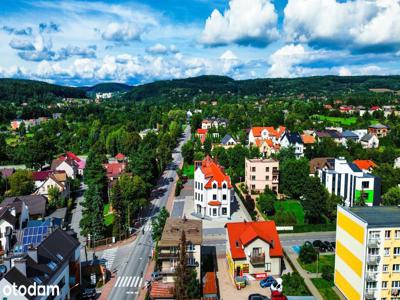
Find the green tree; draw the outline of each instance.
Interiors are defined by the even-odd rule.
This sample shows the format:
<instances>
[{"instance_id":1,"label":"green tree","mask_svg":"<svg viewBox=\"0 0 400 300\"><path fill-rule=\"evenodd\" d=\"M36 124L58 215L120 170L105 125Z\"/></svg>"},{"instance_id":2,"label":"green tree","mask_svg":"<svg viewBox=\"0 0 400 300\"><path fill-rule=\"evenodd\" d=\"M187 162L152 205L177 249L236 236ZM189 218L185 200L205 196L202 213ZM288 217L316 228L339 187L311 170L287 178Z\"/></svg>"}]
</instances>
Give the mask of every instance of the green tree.
<instances>
[{"instance_id":1,"label":"green tree","mask_svg":"<svg viewBox=\"0 0 400 300\"><path fill-rule=\"evenodd\" d=\"M56 187L50 187L48 190L48 192L49 206L54 208L55 207L59 207L61 203L60 202L60 192L58 188Z\"/></svg>"},{"instance_id":2,"label":"green tree","mask_svg":"<svg viewBox=\"0 0 400 300\"><path fill-rule=\"evenodd\" d=\"M388 188L390 189L382 196L383 204L383 205L387 206L396 205L396 206L400 205L400 187L396 186L395 187Z\"/></svg>"},{"instance_id":3,"label":"green tree","mask_svg":"<svg viewBox=\"0 0 400 300\"><path fill-rule=\"evenodd\" d=\"M293 273L289 273L282 275L283 287L283 294L287 295L300 296L304 296L309 295L308 289L305 285L304 280L297 272L291 272Z\"/></svg>"},{"instance_id":4,"label":"green tree","mask_svg":"<svg viewBox=\"0 0 400 300\"><path fill-rule=\"evenodd\" d=\"M212 140L211 138L207 136L205 140L203 145L204 151L204 152L206 155L210 155L211 154L212 144Z\"/></svg>"},{"instance_id":5,"label":"green tree","mask_svg":"<svg viewBox=\"0 0 400 300\"><path fill-rule=\"evenodd\" d=\"M157 217L152 220L152 239L157 242L158 241L161 239L162 234L166 221L167 220L169 216L169 212L163 207L157 215Z\"/></svg>"},{"instance_id":6,"label":"green tree","mask_svg":"<svg viewBox=\"0 0 400 300\"><path fill-rule=\"evenodd\" d=\"M27 170L17 170L15 173L10 176L8 180L9 182L9 187L10 189L6 192L7 196L18 196L27 195L31 194L34 190L35 186L33 178L32 172Z\"/></svg>"},{"instance_id":7,"label":"green tree","mask_svg":"<svg viewBox=\"0 0 400 300\"><path fill-rule=\"evenodd\" d=\"M258 196L257 202L261 211L266 214L270 216L275 214L275 210L274 206L276 199L276 195L267 187L263 193Z\"/></svg>"},{"instance_id":8,"label":"green tree","mask_svg":"<svg viewBox=\"0 0 400 300\"><path fill-rule=\"evenodd\" d=\"M314 247L310 244L305 244L301 246L299 256L300 261L304 263L305 264L309 264L315 262L317 259L318 254Z\"/></svg>"},{"instance_id":9,"label":"green tree","mask_svg":"<svg viewBox=\"0 0 400 300\"><path fill-rule=\"evenodd\" d=\"M306 183L303 188L303 192L302 203L305 213L305 217L309 223L318 224L323 220L322 213L325 212L327 200L329 196L328 192L325 187L321 183L319 177L307 177Z\"/></svg>"},{"instance_id":10,"label":"green tree","mask_svg":"<svg viewBox=\"0 0 400 300\"><path fill-rule=\"evenodd\" d=\"M397 169L393 168L393 164L392 161L389 165L389 163L384 163L375 168L372 173L377 176L381 178L382 191L382 195L388 192L390 188L397 186L400 182L400 170L398 167Z\"/></svg>"},{"instance_id":11,"label":"green tree","mask_svg":"<svg viewBox=\"0 0 400 300\"><path fill-rule=\"evenodd\" d=\"M333 276L334 271L333 267L329 265L324 265L321 270L322 276L322 278L326 280L327 281L333 281L334 275Z\"/></svg>"},{"instance_id":12,"label":"green tree","mask_svg":"<svg viewBox=\"0 0 400 300\"><path fill-rule=\"evenodd\" d=\"M189 164L189 165L193 163L194 155L194 142L190 140L189 141L185 143L182 147L181 152L182 150L182 155L184 159L185 163Z\"/></svg>"},{"instance_id":13,"label":"green tree","mask_svg":"<svg viewBox=\"0 0 400 300\"><path fill-rule=\"evenodd\" d=\"M118 237L122 236L120 235L124 233L125 233L127 229L126 226L126 212L123 199L121 188L118 180L115 185L111 188L111 196L110 198L114 213L113 236Z\"/></svg>"},{"instance_id":14,"label":"green tree","mask_svg":"<svg viewBox=\"0 0 400 300\"><path fill-rule=\"evenodd\" d=\"M287 159L281 163L280 168L280 188L282 192L286 195L295 199L299 199L299 197L303 194L303 190L309 176L309 163L307 159L303 158L301 159Z\"/></svg>"}]
</instances>

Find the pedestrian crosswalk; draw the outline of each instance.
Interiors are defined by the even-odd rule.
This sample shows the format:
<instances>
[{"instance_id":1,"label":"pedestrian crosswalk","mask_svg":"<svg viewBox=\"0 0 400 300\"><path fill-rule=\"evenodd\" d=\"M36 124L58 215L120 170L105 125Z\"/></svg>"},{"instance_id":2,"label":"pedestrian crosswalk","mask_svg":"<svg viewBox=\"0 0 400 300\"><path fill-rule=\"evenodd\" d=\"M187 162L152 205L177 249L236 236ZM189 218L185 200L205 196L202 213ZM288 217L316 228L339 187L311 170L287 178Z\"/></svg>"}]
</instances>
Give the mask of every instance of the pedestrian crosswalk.
<instances>
[{"instance_id":1,"label":"pedestrian crosswalk","mask_svg":"<svg viewBox=\"0 0 400 300\"><path fill-rule=\"evenodd\" d=\"M140 288L142 285L143 281L143 277L137 276L120 276L119 278L118 276L115 285L116 288L133 288L135 287Z\"/></svg>"},{"instance_id":2,"label":"pedestrian crosswalk","mask_svg":"<svg viewBox=\"0 0 400 300\"><path fill-rule=\"evenodd\" d=\"M118 249L116 248L111 248L113 249L108 249L104 251L101 258L105 260L106 269L111 270L116 254L116 253Z\"/></svg>"}]
</instances>

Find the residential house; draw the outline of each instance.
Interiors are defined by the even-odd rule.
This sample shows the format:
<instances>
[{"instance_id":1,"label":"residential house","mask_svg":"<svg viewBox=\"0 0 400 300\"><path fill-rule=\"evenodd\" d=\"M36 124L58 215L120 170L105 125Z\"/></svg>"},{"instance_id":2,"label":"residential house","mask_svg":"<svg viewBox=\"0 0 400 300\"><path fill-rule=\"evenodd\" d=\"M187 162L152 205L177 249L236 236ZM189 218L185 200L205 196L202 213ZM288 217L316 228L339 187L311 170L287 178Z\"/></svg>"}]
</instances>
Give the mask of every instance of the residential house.
<instances>
[{"instance_id":1,"label":"residential house","mask_svg":"<svg viewBox=\"0 0 400 300\"><path fill-rule=\"evenodd\" d=\"M18 220L15 215L15 211L11 208L5 207L0 207L0 257L4 255L5 252L9 250L10 245L10 241L8 239L10 232L17 228L18 224Z\"/></svg>"},{"instance_id":2,"label":"residential house","mask_svg":"<svg viewBox=\"0 0 400 300\"><path fill-rule=\"evenodd\" d=\"M245 183L250 193L260 193L264 191L267 186L271 191L278 193L279 181L279 161L272 159L251 159L245 158Z\"/></svg>"},{"instance_id":3,"label":"residential house","mask_svg":"<svg viewBox=\"0 0 400 300\"><path fill-rule=\"evenodd\" d=\"M64 171L70 179L75 179L78 174L78 166L76 162L68 157L62 157L64 156L61 157L56 159L52 161L51 168L51 170L56 171Z\"/></svg>"},{"instance_id":4,"label":"residential house","mask_svg":"<svg viewBox=\"0 0 400 300\"><path fill-rule=\"evenodd\" d=\"M390 116L394 111L394 106L386 105L387 106L383 106L384 117L386 118Z\"/></svg>"},{"instance_id":5,"label":"residential house","mask_svg":"<svg viewBox=\"0 0 400 300\"><path fill-rule=\"evenodd\" d=\"M220 145L224 148L229 148L234 146L238 144L238 143L230 134L226 134L222 140L221 141Z\"/></svg>"},{"instance_id":6,"label":"residential house","mask_svg":"<svg viewBox=\"0 0 400 300\"><path fill-rule=\"evenodd\" d=\"M389 127L385 125L378 123L379 124L370 125L368 128L368 133L375 135L379 138L387 136L387 135L389 131Z\"/></svg>"},{"instance_id":7,"label":"residential house","mask_svg":"<svg viewBox=\"0 0 400 300\"><path fill-rule=\"evenodd\" d=\"M347 146L347 142L351 140L351 141L356 142L360 141L359 140L359 136L355 133L354 132L349 130L346 130L342 132L342 136L344 139L344 146Z\"/></svg>"},{"instance_id":8,"label":"residential house","mask_svg":"<svg viewBox=\"0 0 400 300\"><path fill-rule=\"evenodd\" d=\"M177 266L179 262L179 249L181 242L182 232L185 232L186 245L187 266L196 270L198 279L200 280L201 270L200 272L201 262L201 247L203 239L202 226L202 220L190 220L186 218L181 219L179 218L168 218L164 227L160 241L158 243L158 256L159 264L161 267L159 271L163 274L163 282L174 282L174 277Z\"/></svg>"},{"instance_id":9,"label":"residential house","mask_svg":"<svg viewBox=\"0 0 400 300\"><path fill-rule=\"evenodd\" d=\"M106 170L106 175L108 179L110 182L119 178L125 172L127 165L126 161L121 163L117 162L111 162L113 163L108 163L104 165L104 167Z\"/></svg>"},{"instance_id":10,"label":"residential house","mask_svg":"<svg viewBox=\"0 0 400 300\"><path fill-rule=\"evenodd\" d=\"M339 144L343 144L344 140L344 139L341 132L335 129L324 129L326 130L316 132L316 135L318 139L326 138L330 138L334 141Z\"/></svg>"},{"instance_id":11,"label":"residential house","mask_svg":"<svg viewBox=\"0 0 400 300\"><path fill-rule=\"evenodd\" d=\"M352 132L358 136L358 142L360 142L363 136L364 137L367 133L368 135L368 130L366 129L359 129L355 130L352 130Z\"/></svg>"},{"instance_id":12,"label":"residential house","mask_svg":"<svg viewBox=\"0 0 400 300\"><path fill-rule=\"evenodd\" d=\"M12 120L10 123L10 125L13 131L14 129L14 131L18 130L22 122L24 122L24 121L20 119L15 119L17 120Z\"/></svg>"},{"instance_id":13,"label":"residential house","mask_svg":"<svg viewBox=\"0 0 400 300\"><path fill-rule=\"evenodd\" d=\"M375 163L371 160L354 160L353 163L364 172L368 173L372 173L373 169L377 167L377 164Z\"/></svg>"},{"instance_id":14,"label":"residential house","mask_svg":"<svg viewBox=\"0 0 400 300\"><path fill-rule=\"evenodd\" d=\"M274 221L260 221L256 222L247 222L227 223L225 226L227 233L228 241L226 245L226 252L229 270L232 277L250 275L258 279L263 279L270 275L281 276L283 269L283 251Z\"/></svg>"},{"instance_id":15,"label":"residential house","mask_svg":"<svg viewBox=\"0 0 400 300\"><path fill-rule=\"evenodd\" d=\"M286 131L281 137L279 143L282 149L283 148L293 147L296 158L299 158L304 156L304 146L303 142L299 133L292 133L288 131Z\"/></svg>"},{"instance_id":16,"label":"residential house","mask_svg":"<svg viewBox=\"0 0 400 300\"><path fill-rule=\"evenodd\" d=\"M356 113L357 111L359 115L362 116L367 112L366 108L363 106L357 106L356 109Z\"/></svg>"},{"instance_id":17,"label":"residential house","mask_svg":"<svg viewBox=\"0 0 400 300\"><path fill-rule=\"evenodd\" d=\"M255 145L259 150L259 151L265 159L266 158L270 157L272 153L273 154L279 152L280 148L280 145L278 144L274 144L272 140L270 139L266 139L264 140L257 140L255 141Z\"/></svg>"},{"instance_id":18,"label":"residential house","mask_svg":"<svg viewBox=\"0 0 400 300\"><path fill-rule=\"evenodd\" d=\"M347 208L349 207L338 206L337 213L336 238L336 244L334 274L334 283L346 299L399 299L400 283L400 207L394 206L359 207Z\"/></svg>"},{"instance_id":19,"label":"residential house","mask_svg":"<svg viewBox=\"0 0 400 300\"><path fill-rule=\"evenodd\" d=\"M341 105L339 108L339 110L341 113L350 114L354 113L354 107L350 105L350 106L345 105Z\"/></svg>"},{"instance_id":20,"label":"residential house","mask_svg":"<svg viewBox=\"0 0 400 300\"><path fill-rule=\"evenodd\" d=\"M301 136L302 141L304 146L304 149L311 148L313 147L316 141L315 138L315 136L311 134L303 133Z\"/></svg>"},{"instance_id":21,"label":"residential house","mask_svg":"<svg viewBox=\"0 0 400 300\"><path fill-rule=\"evenodd\" d=\"M372 115L374 112L378 111L382 111L382 108L378 106L372 106L368 111L368 113Z\"/></svg>"},{"instance_id":22,"label":"residential house","mask_svg":"<svg viewBox=\"0 0 400 300\"><path fill-rule=\"evenodd\" d=\"M281 137L285 132L287 127L281 126L280 127L276 129L273 127L252 127L249 132L248 141L249 145L254 145L256 142L256 140L262 140L271 139L274 144L279 143L279 141Z\"/></svg>"},{"instance_id":23,"label":"residential house","mask_svg":"<svg viewBox=\"0 0 400 300\"><path fill-rule=\"evenodd\" d=\"M118 153L115 157L116 160L121 163L122 162L126 161L126 159L127 159L125 155L121 153Z\"/></svg>"},{"instance_id":24,"label":"residential house","mask_svg":"<svg viewBox=\"0 0 400 300\"><path fill-rule=\"evenodd\" d=\"M201 128L204 129L210 129L213 127L217 129L221 127L222 127L226 128L227 124L228 123L226 119L222 118L211 117L211 118L204 119L202 122Z\"/></svg>"},{"instance_id":25,"label":"residential house","mask_svg":"<svg viewBox=\"0 0 400 300\"><path fill-rule=\"evenodd\" d=\"M59 294L49 295L48 299L62 300L63 299L70 299L70 289L80 284L81 275L80 268L80 244L77 238L60 229L56 229L47 236L41 234L35 233L31 236L35 238L41 235L42 242L36 246L28 246L27 251L21 254L7 256L3 259L3 263L7 269L7 273L0 279L0 290L4 291L4 287L12 285L29 287L35 284L38 286L58 286ZM12 299L45 299L41 296L21 296Z\"/></svg>"},{"instance_id":26,"label":"residential house","mask_svg":"<svg viewBox=\"0 0 400 300\"><path fill-rule=\"evenodd\" d=\"M379 140L377 136L373 134L366 134L361 138L360 143L361 144L363 148L367 149L378 148L379 146Z\"/></svg>"},{"instance_id":27,"label":"residential house","mask_svg":"<svg viewBox=\"0 0 400 300\"><path fill-rule=\"evenodd\" d=\"M48 201L46 197L42 195L25 195L27 196L22 196L6 197L0 205L0 207L7 207L15 209L15 215L21 220L20 227L22 229L22 223L29 219L33 219L42 218L46 215L46 210Z\"/></svg>"},{"instance_id":28,"label":"residential house","mask_svg":"<svg viewBox=\"0 0 400 300\"><path fill-rule=\"evenodd\" d=\"M379 205L380 202L381 182L380 178L368 173L363 172L359 167L353 163L348 163L343 157L331 160L330 160L329 164L318 171L318 176L323 184L329 192L337 195L343 198L345 205L351 207L358 204L364 203L368 206Z\"/></svg>"},{"instance_id":29,"label":"residential house","mask_svg":"<svg viewBox=\"0 0 400 300\"><path fill-rule=\"evenodd\" d=\"M53 172L55 173L50 173L46 179L38 188L35 192L36 195L41 195L48 196L49 190L51 188L57 188L60 193L60 196L64 198L69 198L70 192L70 186L67 175L65 172Z\"/></svg>"},{"instance_id":30,"label":"residential house","mask_svg":"<svg viewBox=\"0 0 400 300\"><path fill-rule=\"evenodd\" d=\"M167 282L167 283L159 281L153 281L151 285L151 287L149 295L149 299L152 300L163 300L176 299L175 290L175 283L173 282Z\"/></svg>"},{"instance_id":31,"label":"residential house","mask_svg":"<svg viewBox=\"0 0 400 300\"><path fill-rule=\"evenodd\" d=\"M196 133L196 137L200 139L201 143L203 144L207 136L208 130L209 129L199 129L201 128L197 129Z\"/></svg>"},{"instance_id":32,"label":"residential house","mask_svg":"<svg viewBox=\"0 0 400 300\"><path fill-rule=\"evenodd\" d=\"M78 170L78 174L81 176L83 176L84 169L86 164L86 161L83 159L79 157L72 152L71 151L67 151L65 155L66 156L62 156L59 158L67 158L73 160L77 166Z\"/></svg>"},{"instance_id":33,"label":"residential house","mask_svg":"<svg viewBox=\"0 0 400 300\"><path fill-rule=\"evenodd\" d=\"M310 176L314 176L318 174L319 170L320 170L326 167L330 168L332 165L332 161L335 159L331 157L317 157L319 158L315 158L311 159L309 163L310 167Z\"/></svg>"},{"instance_id":34,"label":"residential house","mask_svg":"<svg viewBox=\"0 0 400 300\"><path fill-rule=\"evenodd\" d=\"M202 217L220 218L219 217L229 218L231 214L230 206L234 193L230 178L225 172L223 168L209 156L208 156L201 161L195 161L194 188L194 209L196 214Z\"/></svg>"}]
</instances>

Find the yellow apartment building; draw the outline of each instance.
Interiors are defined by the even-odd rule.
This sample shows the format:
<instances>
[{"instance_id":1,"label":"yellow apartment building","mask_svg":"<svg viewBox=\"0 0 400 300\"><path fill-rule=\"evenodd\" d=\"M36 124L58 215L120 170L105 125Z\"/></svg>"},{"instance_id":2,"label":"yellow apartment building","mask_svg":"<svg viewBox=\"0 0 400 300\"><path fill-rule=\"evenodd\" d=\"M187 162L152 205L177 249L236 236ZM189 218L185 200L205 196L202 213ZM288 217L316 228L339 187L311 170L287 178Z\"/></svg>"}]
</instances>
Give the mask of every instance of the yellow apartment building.
<instances>
[{"instance_id":1,"label":"yellow apartment building","mask_svg":"<svg viewBox=\"0 0 400 300\"><path fill-rule=\"evenodd\" d=\"M387 207L382 206L368 207L349 207L338 206L337 215L336 240L335 266L334 279L335 285L343 294L349 300L369 299L384 300L395 300L400 299L400 207L395 206Z\"/></svg>"}]
</instances>

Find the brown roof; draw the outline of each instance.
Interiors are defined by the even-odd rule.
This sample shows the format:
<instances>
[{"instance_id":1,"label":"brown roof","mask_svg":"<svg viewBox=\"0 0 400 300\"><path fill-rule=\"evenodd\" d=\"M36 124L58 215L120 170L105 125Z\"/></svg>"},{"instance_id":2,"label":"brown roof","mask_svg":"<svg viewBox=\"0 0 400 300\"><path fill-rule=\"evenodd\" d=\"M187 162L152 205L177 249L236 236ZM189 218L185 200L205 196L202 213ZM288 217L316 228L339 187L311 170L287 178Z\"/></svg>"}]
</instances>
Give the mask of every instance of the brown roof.
<instances>
[{"instance_id":1,"label":"brown roof","mask_svg":"<svg viewBox=\"0 0 400 300\"><path fill-rule=\"evenodd\" d=\"M16 217L11 213L9 208L5 207L0 207L0 220L3 220L11 224L11 225L15 225L16 221Z\"/></svg>"},{"instance_id":2,"label":"brown roof","mask_svg":"<svg viewBox=\"0 0 400 300\"><path fill-rule=\"evenodd\" d=\"M202 245L202 220L195 220L172 218L168 218L165 225L162 235L161 239L158 244L161 247L177 246L180 244L181 236L182 231L185 231L186 241L191 243L195 245Z\"/></svg>"},{"instance_id":3,"label":"brown roof","mask_svg":"<svg viewBox=\"0 0 400 300\"><path fill-rule=\"evenodd\" d=\"M316 171L323 168L324 167L329 164L329 160L335 159L331 157L318 157L320 158L315 158L311 160L310 161L310 174L315 174Z\"/></svg>"},{"instance_id":4,"label":"brown roof","mask_svg":"<svg viewBox=\"0 0 400 300\"><path fill-rule=\"evenodd\" d=\"M165 283L158 281L154 281L152 284L150 294L150 298L153 299L173 299L175 295L175 288L174 283Z\"/></svg>"},{"instance_id":5,"label":"brown roof","mask_svg":"<svg viewBox=\"0 0 400 300\"><path fill-rule=\"evenodd\" d=\"M67 174L64 172L58 172L53 174L55 179L60 182L66 182L67 180Z\"/></svg>"},{"instance_id":6,"label":"brown roof","mask_svg":"<svg viewBox=\"0 0 400 300\"><path fill-rule=\"evenodd\" d=\"M42 195L25 195L27 196L10 197L6 197L0 205L0 207L15 207L16 209L16 213L20 213L22 209L22 202L23 202L28 206L29 210L29 214L32 216L41 215L41 216L45 216L46 210L47 198Z\"/></svg>"}]
</instances>

